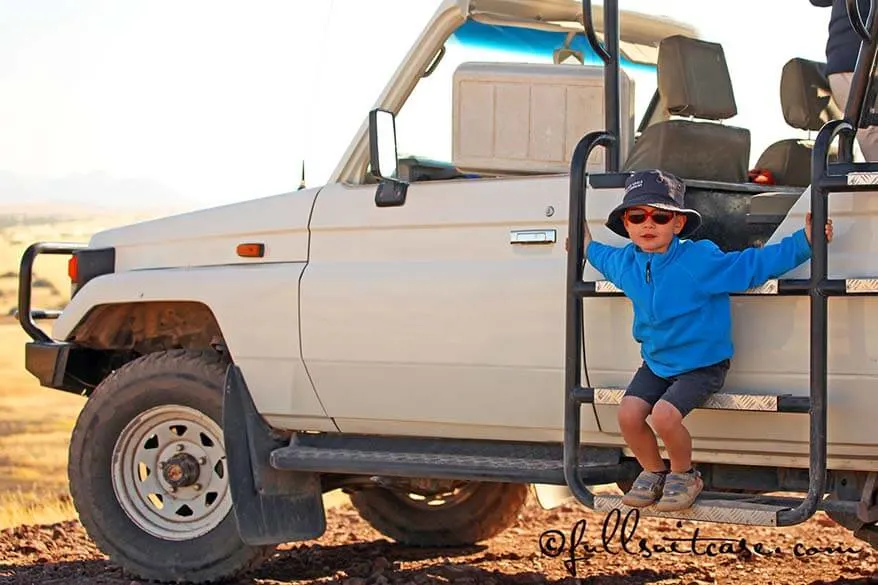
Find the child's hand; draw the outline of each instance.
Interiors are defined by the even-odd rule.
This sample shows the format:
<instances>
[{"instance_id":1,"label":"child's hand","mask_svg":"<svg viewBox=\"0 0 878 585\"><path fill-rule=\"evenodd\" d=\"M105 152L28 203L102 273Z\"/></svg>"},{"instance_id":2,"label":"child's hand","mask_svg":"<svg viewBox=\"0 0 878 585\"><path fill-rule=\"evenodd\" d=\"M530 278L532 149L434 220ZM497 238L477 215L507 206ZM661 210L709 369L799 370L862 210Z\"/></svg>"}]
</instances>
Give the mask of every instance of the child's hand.
<instances>
[{"instance_id":1,"label":"child's hand","mask_svg":"<svg viewBox=\"0 0 878 585\"><path fill-rule=\"evenodd\" d=\"M806 225L805 228L805 232L809 245L811 244L811 234L812 216L811 212L807 212L805 220ZM827 242L831 242L833 235L833 228L831 219L827 219L827 223L825 229Z\"/></svg>"}]
</instances>

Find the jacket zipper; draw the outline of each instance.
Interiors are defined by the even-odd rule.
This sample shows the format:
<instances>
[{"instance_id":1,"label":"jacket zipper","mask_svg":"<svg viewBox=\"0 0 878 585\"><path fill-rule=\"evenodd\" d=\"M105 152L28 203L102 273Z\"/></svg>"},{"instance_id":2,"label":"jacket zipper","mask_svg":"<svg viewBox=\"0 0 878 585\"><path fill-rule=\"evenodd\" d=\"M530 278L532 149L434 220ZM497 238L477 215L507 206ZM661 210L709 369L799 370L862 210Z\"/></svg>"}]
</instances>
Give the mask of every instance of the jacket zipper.
<instances>
[{"instance_id":1,"label":"jacket zipper","mask_svg":"<svg viewBox=\"0 0 878 585\"><path fill-rule=\"evenodd\" d=\"M653 289L651 285L651 256L646 263L645 276L646 283L649 285L649 317L651 323L655 320L655 294Z\"/></svg>"}]
</instances>

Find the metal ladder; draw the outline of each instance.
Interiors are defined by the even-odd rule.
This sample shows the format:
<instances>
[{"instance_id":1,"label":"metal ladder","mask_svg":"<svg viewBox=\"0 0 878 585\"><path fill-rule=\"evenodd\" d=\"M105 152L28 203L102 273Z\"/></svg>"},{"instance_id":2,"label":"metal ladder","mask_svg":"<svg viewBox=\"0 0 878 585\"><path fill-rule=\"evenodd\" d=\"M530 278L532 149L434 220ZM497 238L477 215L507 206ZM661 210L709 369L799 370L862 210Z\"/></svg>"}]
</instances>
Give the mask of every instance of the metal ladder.
<instances>
[{"instance_id":1,"label":"metal ladder","mask_svg":"<svg viewBox=\"0 0 878 585\"><path fill-rule=\"evenodd\" d=\"M702 408L800 413L809 415L809 487L805 498L739 495L720 492L703 492L691 508L678 512L658 512L648 507L640 510L642 515L766 526L787 526L804 522L818 510L857 514L857 502L824 499L827 474L827 301L829 296L878 295L878 279L828 279L826 236L822 228L828 218L828 197L830 193L872 191L878 189L878 163L852 163L853 144L857 128L878 125L878 84L874 78L878 32L878 22L874 2L867 25L858 11L855 0L848 0L848 13L855 30L863 38L844 119L827 122L817 135L812 155L811 192L812 232L811 277L806 280L774 280L741 295L807 295L810 300L810 397L783 395L719 394L711 398ZM579 465L581 407L585 404L618 404L625 389L583 387L584 349L583 298L617 296L622 293L607 281L587 282L582 281L585 263L584 230L586 196L591 177L586 173L586 160L597 146L607 149L607 175L596 175L605 186L623 188L627 173L618 173L618 37L618 0L604 1L605 48L598 43L593 31L590 0L583 0L584 27L590 43L605 65L606 131L590 132L579 141L573 153L570 166L566 319L564 468L566 485L581 503L598 511L625 510L620 496L595 496L577 472ZM839 138L839 163L828 163L830 145Z\"/></svg>"}]
</instances>

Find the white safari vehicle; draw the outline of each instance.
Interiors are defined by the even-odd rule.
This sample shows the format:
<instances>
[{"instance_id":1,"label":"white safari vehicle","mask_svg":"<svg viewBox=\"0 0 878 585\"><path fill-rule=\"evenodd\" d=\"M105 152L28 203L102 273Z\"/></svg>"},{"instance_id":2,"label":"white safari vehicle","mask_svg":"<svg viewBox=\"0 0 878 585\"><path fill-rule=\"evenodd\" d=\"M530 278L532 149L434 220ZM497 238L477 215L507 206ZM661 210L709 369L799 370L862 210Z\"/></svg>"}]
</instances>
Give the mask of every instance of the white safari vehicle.
<instances>
[{"instance_id":1,"label":"white safari vehicle","mask_svg":"<svg viewBox=\"0 0 878 585\"><path fill-rule=\"evenodd\" d=\"M622 243L603 223L632 169L659 167L686 179L688 199L706 218L698 234L730 251L777 240L801 227L808 210L820 226L831 211L837 235L829 247L821 229L814 230L814 258L791 274L732 298L736 354L725 389L687 419L706 489L692 509L665 515L700 521L772 526L800 524L820 509L873 545L878 545L878 432L878 336L868 331L878 319L877 201L863 194L878 181L878 165L852 161L854 131L874 123L875 24L853 18L864 40L849 102L833 112L821 64L793 57L783 69L779 98L791 136L768 147L757 164L775 177L773 185L749 181L750 131L725 122L738 111L722 47L683 23L619 10L617 0L593 7L589 0L444 0L402 62L326 185L98 232L88 244L34 243L22 257L19 316L29 336L25 366L44 386L89 396L73 431L69 456L69 484L82 523L103 552L132 574L154 580L210 582L250 570L280 543L319 537L325 530L324 493L343 488L364 519L390 538L413 545L454 546L488 539L512 524L529 491L567 490L586 507L607 512L620 506L619 496L593 486L630 483L639 470L617 427L617 404L641 358L630 333L631 305L583 258L584 221L595 239ZM395 133L425 131L403 126L409 98L432 91L451 95L450 120L452 161L398 156ZM69 254L74 293L65 310L53 315L30 307L32 263L41 254ZM644 114L635 119L636 75L653 78ZM812 142L795 139L794 129L819 131ZM51 335L35 323L45 317L56 317ZM766 87L766 102L777 103L778 90Z\"/></svg>"}]
</instances>

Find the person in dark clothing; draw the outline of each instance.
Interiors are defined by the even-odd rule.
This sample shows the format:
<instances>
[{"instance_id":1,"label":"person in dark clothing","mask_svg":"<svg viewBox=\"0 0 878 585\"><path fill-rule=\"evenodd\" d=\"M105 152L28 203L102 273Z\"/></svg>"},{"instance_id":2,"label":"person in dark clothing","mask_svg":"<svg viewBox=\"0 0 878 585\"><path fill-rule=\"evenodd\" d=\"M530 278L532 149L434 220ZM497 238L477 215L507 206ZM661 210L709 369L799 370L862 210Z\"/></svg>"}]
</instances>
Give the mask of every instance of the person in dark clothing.
<instances>
[{"instance_id":1,"label":"person in dark clothing","mask_svg":"<svg viewBox=\"0 0 878 585\"><path fill-rule=\"evenodd\" d=\"M811 4L818 7L831 7L827 41L825 50L827 62L825 73L829 82L834 100L841 110L845 109L862 39L851 26L845 0L810 0ZM857 139L864 157L868 161L878 161L878 127L857 130ZM858 0L860 13L865 21L869 13L871 0Z\"/></svg>"}]
</instances>

